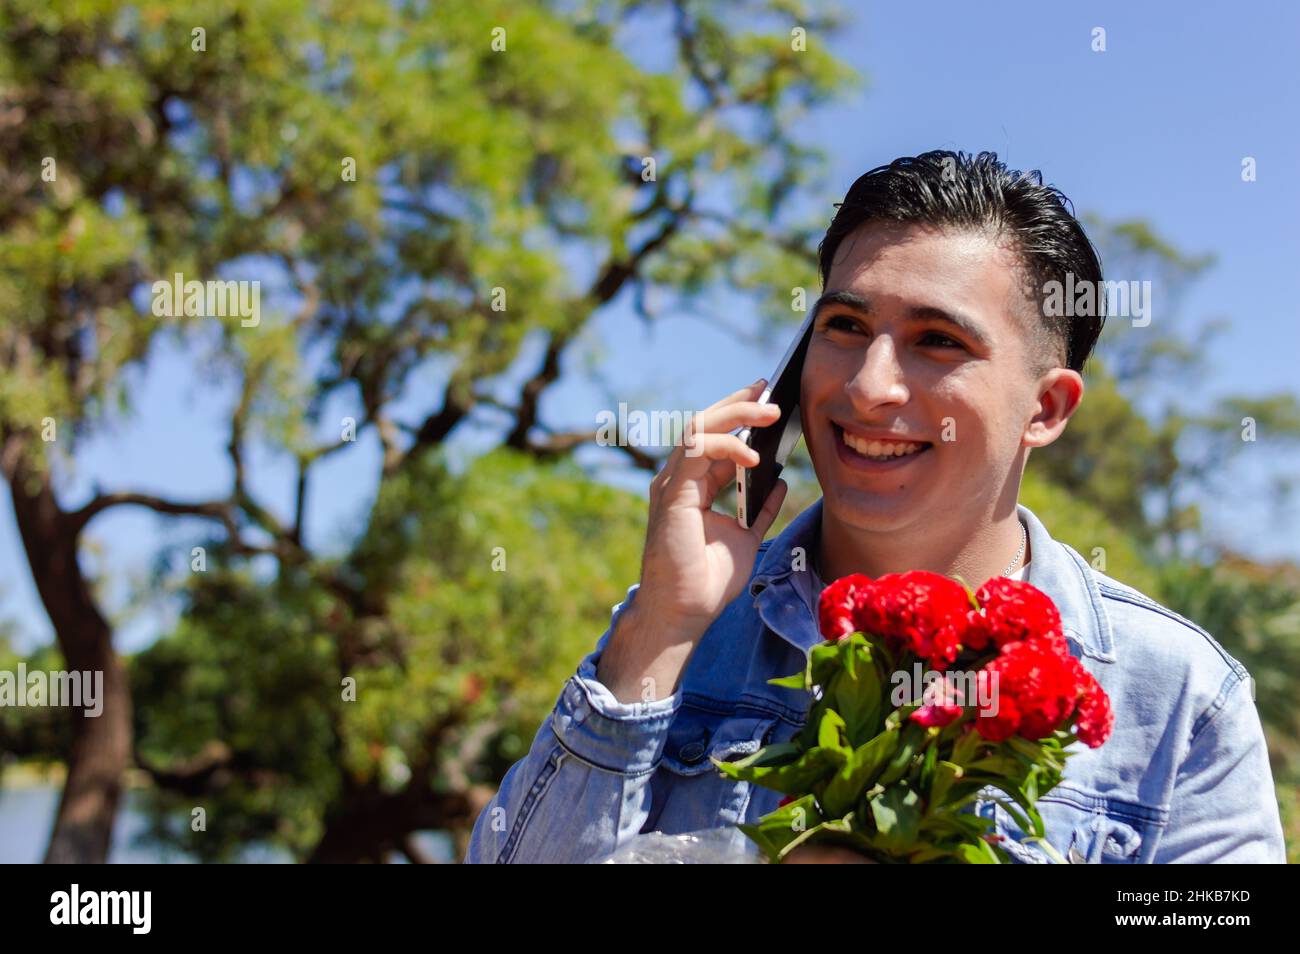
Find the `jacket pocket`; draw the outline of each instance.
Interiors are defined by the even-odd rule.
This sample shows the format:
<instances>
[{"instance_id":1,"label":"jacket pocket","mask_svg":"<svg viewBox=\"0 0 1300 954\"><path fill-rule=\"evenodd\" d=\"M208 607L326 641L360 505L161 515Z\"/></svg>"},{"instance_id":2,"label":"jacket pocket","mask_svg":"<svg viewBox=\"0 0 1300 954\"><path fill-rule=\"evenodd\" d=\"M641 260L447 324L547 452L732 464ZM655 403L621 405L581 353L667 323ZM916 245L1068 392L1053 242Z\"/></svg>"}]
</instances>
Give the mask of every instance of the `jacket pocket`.
<instances>
[{"instance_id":1,"label":"jacket pocket","mask_svg":"<svg viewBox=\"0 0 1300 954\"><path fill-rule=\"evenodd\" d=\"M709 773L716 775L717 770L710 760L733 761L758 751L777 720L775 715L755 711L726 715L683 704L672 724L666 741L661 766L676 775L689 777Z\"/></svg>"},{"instance_id":2,"label":"jacket pocket","mask_svg":"<svg viewBox=\"0 0 1300 954\"><path fill-rule=\"evenodd\" d=\"M744 709L721 712L684 702L669 730L660 764L651 781L652 806L642 831L657 830L672 834L734 825L744 820L751 795L751 784L722 776L711 760L734 761L754 753L769 742L780 717L760 710Z\"/></svg>"},{"instance_id":3,"label":"jacket pocket","mask_svg":"<svg viewBox=\"0 0 1300 954\"><path fill-rule=\"evenodd\" d=\"M1048 842L1059 857L1055 857L1038 842L1029 841L1010 813L998 803L994 805L995 832L1002 837L1000 844L1019 863L1142 863L1150 853L1143 851L1144 842L1154 843L1162 822L1160 810L1133 801L1084 793L1063 783L1038 800L1037 806L1043 821Z\"/></svg>"},{"instance_id":4,"label":"jacket pocket","mask_svg":"<svg viewBox=\"0 0 1300 954\"><path fill-rule=\"evenodd\" d=\"M1130 821L1101 812L1096 812L1086 823L1078 825L1073 830L1067 856L1069 863L1135 863L1138 859L1143 839L1142 833L1136 825Z\"/></svg>"}]
</instances>

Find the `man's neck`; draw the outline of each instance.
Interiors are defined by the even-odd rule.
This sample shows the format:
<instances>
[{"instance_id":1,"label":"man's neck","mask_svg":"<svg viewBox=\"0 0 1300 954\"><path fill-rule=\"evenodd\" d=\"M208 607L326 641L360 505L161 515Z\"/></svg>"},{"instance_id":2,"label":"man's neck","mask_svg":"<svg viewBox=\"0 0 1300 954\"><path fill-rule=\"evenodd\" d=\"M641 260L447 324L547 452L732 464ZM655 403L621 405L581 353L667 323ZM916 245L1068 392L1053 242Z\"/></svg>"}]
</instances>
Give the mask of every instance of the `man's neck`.
<instances>
[{"instance_id":1,"label":"man's neck","mask_svg":"<svg viewBox=\"0 0 1300 954\"><path fill-rule=\"evenodd\" d=\"M912 570L924 570L951 576L959 576L974 587L1006 571L1020 546L1022 530L1016 510L978 521L973 527L955 527L950 523L903 532L894 531L877 533L847 526L835 520L823 505L818 546L817 570L824 586L852 573L862 573L871 578ZM1025 550L1013 567L1013 571L1030 560L1027 538Z\"/></svg>"}]
</instances>

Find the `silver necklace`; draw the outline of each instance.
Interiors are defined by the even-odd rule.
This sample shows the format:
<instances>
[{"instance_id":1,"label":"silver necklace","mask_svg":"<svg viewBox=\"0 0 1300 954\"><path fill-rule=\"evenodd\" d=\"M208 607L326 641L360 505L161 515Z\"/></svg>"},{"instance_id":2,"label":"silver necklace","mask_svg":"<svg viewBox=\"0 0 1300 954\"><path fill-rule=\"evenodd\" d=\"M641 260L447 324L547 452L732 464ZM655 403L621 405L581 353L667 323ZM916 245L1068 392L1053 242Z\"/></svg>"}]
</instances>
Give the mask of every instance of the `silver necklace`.
<instances>
[{"instance_id":1,"label":"silver necklace","mask_svg":"<svg viewBox=\"0 0 1300 954\"><path fill-rule=\"evenodd\" d=\"M1001 575L1004 576L1009 576L1021 559L1024 553L1027 543L1027 531L1023 522L1020 523L1022 534L1020 546L1014 558Z\"/></svg>"}]
</instances>

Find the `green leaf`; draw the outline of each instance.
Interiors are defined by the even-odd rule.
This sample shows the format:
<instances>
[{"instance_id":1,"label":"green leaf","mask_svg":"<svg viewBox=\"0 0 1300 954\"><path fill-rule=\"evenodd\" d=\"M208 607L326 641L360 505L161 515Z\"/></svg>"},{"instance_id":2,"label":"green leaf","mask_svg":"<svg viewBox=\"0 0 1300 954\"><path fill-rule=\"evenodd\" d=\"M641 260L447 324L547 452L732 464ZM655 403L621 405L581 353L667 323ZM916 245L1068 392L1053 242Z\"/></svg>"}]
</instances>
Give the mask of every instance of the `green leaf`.
<instances>
[{"instance_id":1,"label":"green leaf","mask_svg":"<svg viewBox=\"0 0 1300 954\"><path fill-rule=\"evenodd\" d=\"M945 760L939 760L936 765L932 783L929 790L930 794L927 809L927 814L932 814L942 808L954 782L963 777L964 771L961 766ZM938 752L936 748L931 750Z\"/></svg>"},{"instance_id":2,"label":"green leaf","mask_svg":"<svg viewBox=\"0 0 1300 954\"><path fill-rule=\"evenodd\" d=\"M827 685L842 666L841 648L838 642L826 642L814 646L809 652L808 674L813 684L823 686Z\"/></svg>"},{"instance_id":3,"label":"green leaf","mask_svg":"<svg viewBox=\"0 0 1300 954\"><path fill-rule=\"evenodd\" d=\"M904 782L890 787L869 802L877 833L877 842L892 854L900 854L910 849L916 840L921 820L921 800L919 794Z\"/></svg>"},{"instance_id":4,"label":"green leaf","mask_svg":"<svg viewBox=\"0 0 1300 954\"><path fill-rule=\"evenodd\" d=\"M797 760L803 754L803 750L796 742L785 742L765 746L757 752L742 759L729 762L725 762L711 757L711 761L716 765L728 765L738 768L757 768L786 765Z\"/></svg>"},{"instance_id":5,"label":"green leaf","mask_svg":"<svg viewBox=\"0 0 1300 954\"><path fill-rule=\"evenodd\" d=\"M1031 836L1024 839L1023 843L1028 844L1035 844L1056 863L1061 864L1067 863L1066 859L1062 857L1055 847L1048 841L1046 837L1040 838Z\"/></svg>"},{"instance_id":6,"label":"green leaf","mask_svg":"<svg viewBox=\"0 0 1300 954\"><path fill-rule=\"evenodd\" d=\"M995 751L969 763L964 767L970 771L1003 776L1009 779L1013 779L1019 782L1028 771L1028 767L1013 755L1005 754L999 754Z\"/></svg>"},{"instance_id":7,"label":"green leaf","mask_svg":"<svg viewBox=\"0 0 1300 954\"><path fill-rule=\"evenodd\" d=\"M827 813L832 818L839 818L860 798L864 790L871 786L888 758L893 754L899 742L899 732L891 731L882 734L854 750L845 763L831 780L822 796Z\"/></svg>"},{"instance_id":8,"label":"green leaf","mask_svg":"<svg viewBox=\"0 0 1300 954\"><path fill-rule=\"evenodd\" d=\"M959 848L959 854L966 863L973 864L999 864L1000 860L997 853L989 843L983 840L965 843Z\"/></svg>"},{"instance_id":9,"label":"green leaf","mask_svg":"<svg viewBox=\"0 0 1300 954\"><path fill-rule=\"evenodd\" d=\"M983 740L974 727L968 725L964 732L959 736L949 760L959 765L964 766L975 759Z\"/></svg>"},{"instance_id":10,"label":"green leaf","mask_svg":"<svg viewBox=\"0 0 1300 954\"><path fill-rule=\"evenodd\" d=\"M800 690L807 690L807 674L805 670L785 677L780 677L767 680L769 685Z\"/></svg>"},{"instance_id":11,"label":"green leaf","mask_svg":"<svg viewBox=\"0 0 1300 954\"><path fill-rule=\"evenodd\" d=\"M951 857L955 849L951 847L934 845L919 848L908 856L907 861L912 864L919 864L940 861Z\"/></svg>"},{"instance_id":12,"label":"green leaf","mask_svg":"<svg viewBox=\"0 0 1300 954\"><path fill-rule=\"evenodd\" d=\"M919 778L919 786L921 791L927 792L931 790L932 782L938 758L938 751L936 745L928 745L925 750L922 760Z\"/></svg>"},{"instance_id":13,"label":"green leaf","mask_svg":"<svg viewBox=\"0 0 1300 954\"><path fill-rule=\"evenodd\" d=\"M847 667L832 678L828 698L829 702L844 719L848 741L851 746L858 746L878 734L883 691L875 664L865 664L852 669ZM866 662L870 662L869 647L863 646L848 654L850 660L857 652L866 653Z\"/></svg>"},{"instance_id":14,"label":"green leaf","mask_svg":"<svg viewBox=\"0 0 1300 954\"><path fill-rule=\"evenodd\" d=\"M1011 797L1024 811L1024 816L1001 799L997 799L998 803L1011 814L1024 833L1040 838L1046 836L1041 816L1034 805L1027 797L1024 792L1014 785L990 779L989 783Z\"/></svg>"},{"instance_id":15,"label":"green leaf","mask_svg":"<svg viewBox=\"0 0 1300 954\"><path fill-rule=\"evenodd\" d=\"M824 819L818 810L814 797L810 793L760 818L756 824L744 823L737 826L773 861L778 861L791 843L822 823Z\"/></svg>"},{"instance_id":16,"label":"green leaf","mask_svg":"<svg viewBox=\"0 0 1300 954\"><path fill-rule=\"evenodd\" d=\"M909 722L903 729L899 745L877 782L884 786L889 786L904 776L911 766L911 762L919 749L927 741L927 729L916 722Z\"/></svg>"},{"instance_id":17,"label":"green leaf","mask_svg":"<svg viewBox=\"0 0 1300 954\"><path fill-rule=\"evenodd\" d=\"M853 831L851 818L840 820L828 819L800 833L781 849L778 860L783 861L799 846L814 841L840 845L847 843L854 847L863 848L868 847L863 839Z\"/></svg>"},{"instance_id":18,"label":"green leaf","mask_svg":"<svg viewBox=\"0 0 1300 954\"><path fill-rule=\"evenodd\" d=\"M837 770L843 763L848 754L840 750L834 750L817 747L808 750L797 760L788 764L742 767L740 763L714 761L715 766L726 776L751 783L789 795L802 795L809 792L813 785Z\"/></svg>"},{"instance_id":19,"label":"green leaf","mask_svg":"<svg viewBox=\"0 0 1300 954\"><path fill-rule=\"evenodd\" d=\"M994 820L973 813L950 811L928 817L923 821L922 829L927 832L953 835L963 840L979 840L994 827Z\"/></svg>"},{"instance_id":20,"label":"green leaf","mask_svg":"<svg viewBox=\"0 0 1300 954\"><path fill-rule=\"evenodd\" d=\"M841 749L846 748L843 737L845 727L845 720L833 709L828 707L823 711L818 730L818 745L823 748L830 749Z\"/></svg>"}]
</instances>

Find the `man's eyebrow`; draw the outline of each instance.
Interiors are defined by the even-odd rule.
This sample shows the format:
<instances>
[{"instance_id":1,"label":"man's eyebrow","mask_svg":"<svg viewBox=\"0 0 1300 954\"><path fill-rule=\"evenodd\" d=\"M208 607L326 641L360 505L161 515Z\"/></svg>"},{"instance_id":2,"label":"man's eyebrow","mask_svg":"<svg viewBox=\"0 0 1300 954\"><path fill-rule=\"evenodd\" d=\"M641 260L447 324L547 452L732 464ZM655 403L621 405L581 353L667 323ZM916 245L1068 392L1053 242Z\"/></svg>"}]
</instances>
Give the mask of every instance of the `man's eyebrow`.
<instances>
[{"instance_id":1,"label":"man's eyebrow","mask_svg":"<svg viewBox=\"0 0 1300 954\"><path fill-rule=\"evenodd\" d=\"M908 320L921 321L937 321L951 325L965 334L978 346L986 348L991 344L987 334L974 322L963 314L950 311L933 306L922 305L908 308L907 313ZM842 290L823 294L814 305L814 322L824 307L837 305L864 316L870 315L872 311L870 300L853 292Z\"/></svg>"}]
</instances>

